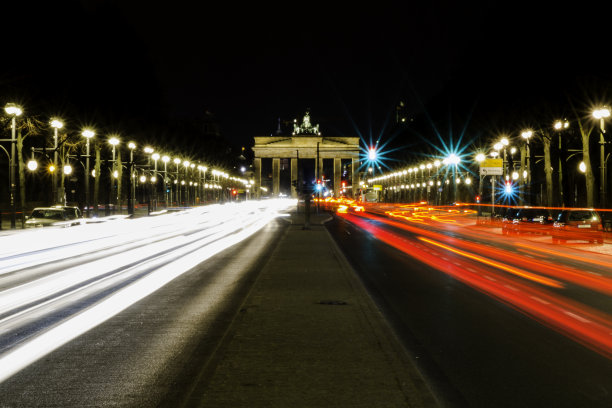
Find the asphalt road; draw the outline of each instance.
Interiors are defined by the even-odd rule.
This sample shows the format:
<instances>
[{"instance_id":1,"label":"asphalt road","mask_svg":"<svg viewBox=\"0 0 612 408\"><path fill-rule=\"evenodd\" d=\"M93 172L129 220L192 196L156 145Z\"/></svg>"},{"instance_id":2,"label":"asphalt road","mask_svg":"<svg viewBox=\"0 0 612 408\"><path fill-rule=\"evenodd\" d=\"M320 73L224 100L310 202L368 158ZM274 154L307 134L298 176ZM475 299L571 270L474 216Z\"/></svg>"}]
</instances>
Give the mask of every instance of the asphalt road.
<instances>
[{"instance_id":1,"label":"asphalt road","mask_svg":"<svg viewBox=\"0 0 612 408\"><path fill-rule=\"evenodd\" d=\"M191 387L196 375L206 364L230 324L261 266L279 239L287 223L277 219L269 222L254 235L192 267L149 295L132 304L80 335L65 342L56 349L41 353L42 357L0 382L0 407L36 407L171 406ZM49 260L16 272L7 272L0 276L0 287L8 293L31 283L53 278L75 266L79 275L88 273L87 267L99 263L110 265L125 252L130 254L121 269L113 269L87 281L74 283L72 291L41 293L37 300L26 301L22 307L0 315L0 324L5 325L0 335L0 357L7 358L22 345L37 344L30 350L37 353L49 343L36 344L36 340L89 313L105 300L135 285L130 284L145 280L150 273L164 271L164 267L157 264L138 270L137 263L161 262L170 253L160 250L140 261L132 251L142 251L141 245L122 244L80 255L75 259ZM181 240L176 250L187 248L191 239L201 233L198 225L191 225L187 231L160 235L142 247ZM193 238L197 241L216 236L207 229L203 237ZM180 262L189 256L179 254L173 262ZM55 256L56 251L39 251L46 256ZM163 273L173 273L178 267L171 266Z\"/></svg>"},{"instance_id":2,"label":"asphalt road","mask_svg":"<svg viewBox=\"0 0 612 408\"><path fill-rule=\"evenodd\" d=\"M519 292L525 280L542 278L532 263L538 261L552 269L556 263L572 269L564 277L571 280L586 269L584 260L570 258L570 252L556 254L529 242L498 240L492 236L471 232L464 237L458 228L442 231L440 226L412 225L412 230L393 227L375 218L363 218L349 215L337 217L327 225L329 230L414 358L416 363L443 402L450 407L612 407L612 362L607 354L576 334L572 335L567 328L557 326L538 315L539 309L527 310L522 303L513 304L505 293L492 293L480 286L471 285L466 276L477 268L466 256L479 257L478 251L460 250L457 255L448 251L467 244L480 246L483 251L503 249L497 260L489 262L494 266L482 271L490 281L508 279L508 292ZM597 312L609 316L612 311L612 302L609 294L603 294L596 288L584 288L582 279L605 278L606 264L602 263L600 270L594 270L570 283L554 275L547 276L552 280L525 283L524 289L534 291L530 298L549 304L556 298L560 303L587 308L597 308ZM439 252L432 245L422 257L417 256L428 243L416 237L432 231L443 234L447 241ZM493 275L501 262L512 272L525 271L523 276ZM587 319L565 310L566 314L576 322L588 324ZM446 269L431 266L442 259Z\"/></svg>"}]
</instances>

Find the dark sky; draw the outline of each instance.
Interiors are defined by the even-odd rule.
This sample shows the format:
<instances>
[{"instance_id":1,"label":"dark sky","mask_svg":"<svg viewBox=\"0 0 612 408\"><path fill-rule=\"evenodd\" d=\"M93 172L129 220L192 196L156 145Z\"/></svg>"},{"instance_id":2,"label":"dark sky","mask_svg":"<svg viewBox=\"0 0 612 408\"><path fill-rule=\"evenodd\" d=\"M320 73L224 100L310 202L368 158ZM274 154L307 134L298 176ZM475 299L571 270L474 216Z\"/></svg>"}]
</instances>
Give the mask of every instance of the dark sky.
<instances>
[{"instance_id":1,"label":"dark sky","mask_svg":"<svg viewBox=\"0 0 612 408\"><path fill-rule=\"evenodd\" d=\"M277 119L293 120L310 107L312 118L326 135L377 135L384 128L399 98L406 101L409 109L418 112L423 104L442 94L450 83L461 84L465 103L474 100L490 109L496 101L514 101L521 92L546 92L574 76L612 70L604 57L610 48L605 14L584 6L550 8L524 3L414 1L344 2L225 2L145 1L73 1L24 2L3 6L3 48L0 73L0 99L21 101L30 112L64 115L73 127L102 123L105 130L137 132L145 140L149 132L155 140L182 140L163 128L166 120L187 120L212 111L220 123L223 137L237 144L250 146L254 135L266 135L275 131Z\"/></svg>"}]
</instances>

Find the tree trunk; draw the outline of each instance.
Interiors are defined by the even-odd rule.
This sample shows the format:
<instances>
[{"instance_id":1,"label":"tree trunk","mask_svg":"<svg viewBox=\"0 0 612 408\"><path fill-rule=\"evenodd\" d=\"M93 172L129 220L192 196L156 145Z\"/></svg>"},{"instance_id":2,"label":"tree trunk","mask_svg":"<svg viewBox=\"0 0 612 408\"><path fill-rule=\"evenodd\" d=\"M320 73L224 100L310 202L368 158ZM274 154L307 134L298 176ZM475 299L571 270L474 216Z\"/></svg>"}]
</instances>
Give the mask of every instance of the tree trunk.
<instances>
[{"instance_id":1,"label":"tree trunk","mask_svg":"<svg viewBox=\"0 0 612 408\"><path fill-rule=\"evenodd\" d=\"M550 148L551 144L551 140L545 133L542 138L544 153L545 179L546 177L546 206L551 207L553 206L553 172L551 158L551 150Z\"/></svg>"},{"instance_id":2,"label":"tree trunk","mask_svg":"<svg viewBox=\"0 0 612 408\"><path fill-rule=\"evenodd\" d=\"M17 148L19 180L20 205L21 215L21 220L22 228L25 228L25 213L26 191L25 169L23 157L23 140L22 133L21 129L18 129L17 136Z\"/></svg>"}]
</instances>

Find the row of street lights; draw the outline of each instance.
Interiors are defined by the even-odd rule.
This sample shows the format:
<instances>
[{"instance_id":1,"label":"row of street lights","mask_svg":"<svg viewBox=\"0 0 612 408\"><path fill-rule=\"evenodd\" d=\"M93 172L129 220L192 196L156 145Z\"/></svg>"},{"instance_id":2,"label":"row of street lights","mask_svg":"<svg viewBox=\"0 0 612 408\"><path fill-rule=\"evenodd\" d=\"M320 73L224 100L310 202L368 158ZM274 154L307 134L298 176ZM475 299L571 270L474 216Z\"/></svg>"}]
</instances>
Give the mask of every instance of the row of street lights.
<instances>
[{"instance_id":1,"label":"row of street lights","mask_svg":"<svg viewBox=\"0 0 612 408\"><path fill-rule=\"evenodd\" d=\"M229 185L244 186L247 190L252 187L253 182L242 178L231 177L225 172L215 169L210 172L212 176L210 182L206 182L206 174L208 167L175 157L172 161L177 165L176 178L173 183L177 185L177 202L180 203L180 185L198 187L198 193L202 193L201 189L221 191L221 180ZM23 110L17 105L10 103L5 106L5 111L11 118L11 139L0 139L0 141L12 142L10 156L4 147L0 146L7 154L9 161L11 228L16 228L16 172L17 162L15 158L17 118L23 114ZM51 174L52 192L52 200L56 203L66 203L64 193L59 191L57 178L60 146L59 131L65 126L60 119L54 118L50 123L53 133L53 162L48 166L48 170ZM97 135L93 129L86 128L82 130L81 135L85 140L86 151L85 156L84 186L85 190L85 206L88 217L91 206L89 176L96 177L95 170L90 171L90 141ZM152 175L149 180L156 185L158 172L157 164L160 159L164 164L164 186L167 204L169 202L168 191L169 173L167 165L171 160L170 155L162 155L151 147L147 146L142 151L147 155L149 164L141 167L149 168L151 158L154 163ZM110 135L108 142L112 147L113 178L119 177L116 152L120 144L119 138L115 135ZM135 186L136 175L134 171L134 152L137 146L134 142L126 144L130 151L129 183ZM189 179L189 171L193 177L197 165L198 176L196 181L190 180L188 185L184 179L179 182L180 175L179 168L180 163L185 167L185 177ZM133 213L134 191L129 187L128 194L128 211ZM27 163L27 168L31 171L35 171L39 166L33 156ZM69 161L64 164L63 173L67 175L73 173ZM145 183L148 178L141 176L140 181ZM32 148L32 153L36 150L45 150ZM187 189L187 198L190 193Z\"/></svg>"},{"instance_id":2,"label":"row of street lights","mask_svg":"<svg viewBox=\"0 0 612 408\"><path fill-rule=\"evenodd\" d=\"M531 161L531 150L530 141L534 135L534 130L527 129L520 132L520 137L524 142L524 150L521 149L520 174L516 167L517 163L514 157L518 150L516 146L511 146L508 137L503 137L494 143L489 153L479 152L475 155L475 160L480 166L487 156L494 158L500 157L502 161L502 172L506 187L520 181L522 185L520 190L521 201L525 201L524 196L530 197L532 180ZM425 187L430 188L434 183L429 172L435 165L437 178L439 172L440 160L433 163L428 163L389 173L367 180L368 184L379 182L384 183L387 190L396 191L406 189L421 188ZM594 118L599 120L600 138L600 206L605 209L606 203L606 188L607 180L606 165L607 159L605 149L605 119L610 117L610 109L603 107L594 110L592 114ZM456 192L458 183L456 173L461 158L457 155L451 154L443 160L442 164L449 166L453 172L455 202L457 194ZM558 133L558 144L560 153L562 149L562 142L561 131L569 129L569 122L565 120L556 120L553 125L554 131ZM562 158L559 154L559 193L563 195L562 176ZM587 166L583 160L579 166L579 170L583 173L587 171ZM482 174L480 179L479 194L482 197ZM424 169L428 169L427 181L425 180ZM512 163L511 169L508 154L509 152ZM492 176L492 184L495 184L495 176ZM420 169L420 181L418 178ZM496 186L492 186L493 192Z\"/></svg>"},{"instance_id":3,"label":"row of street lights","mask_svg":"<svg viewBox=\"0 0 612 408\"><path fill-rule=\"evenodd\" d=\"M442 165L448 168L452 171L453 185L453 198L456 203L457 199L457 187L461 182L461 178L457 176L457 168L461 161L461 157L453 152L441 160L437 159L431 162L424 163L401 170L368 179L366 183L371 184L379 182L386 184L384 188L388 191L394 192L406 190L413 195L412 199L416 199L417 189L419 193L419 199L423 200L423 189L426 189L426 200L429 201L429 192L435 185L439 192L443 182L438 178ZM471 179L468 175L464 180L466 185L471 185ZM449 181L447 178L444 183L449 185ZM432 168L435 172L432 179ZM425 176L425 170L427 170L427 176Z\"/></svg>"}]
</instances>

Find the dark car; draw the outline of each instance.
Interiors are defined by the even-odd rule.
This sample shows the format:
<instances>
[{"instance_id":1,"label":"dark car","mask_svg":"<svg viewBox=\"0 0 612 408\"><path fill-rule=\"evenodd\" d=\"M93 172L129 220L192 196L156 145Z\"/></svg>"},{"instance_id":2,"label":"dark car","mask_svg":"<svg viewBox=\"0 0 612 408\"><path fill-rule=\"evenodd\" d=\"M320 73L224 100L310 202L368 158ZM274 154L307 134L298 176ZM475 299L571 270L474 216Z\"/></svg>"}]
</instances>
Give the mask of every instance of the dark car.
<instances>
[{"instance_id":1,"label":"dark car","mask_svg":"<svg viewBox=\"0 0 612 408\"><path fill-rule=\"evenodd\" d=\"M591 243L595 242L601 244L603 243L604 235L603 227L601 218L597 211L590 209L585 209L575 210L563 210L557 216L553 225L552 243L564 243L571 240L587 241Z\"/></svg>"},{"instance_id":2,"label":"dark car","mask_svg":"<svg viewBox=\"0 0 612 408\"><path fill-rule=\"evenodd\" d=\"M84 224L85 220L82 215L80 209L77 207L63 206L55 206L51 207L39 207L35 208L25 222L25 228L56 226L57 227L66 227Z\"/></svg>"},{"instance_id":3,"label":"dark car","mask_svg":"<svg viewBox=\"0 0 612 408\"><path fill-rule=\"evenodd\" d=\"M521 207L508 210L502 222L502 234L538 234L547 235L551 233L554 220L549 210L542 208Z\"/></svg>"}]
</instances>

